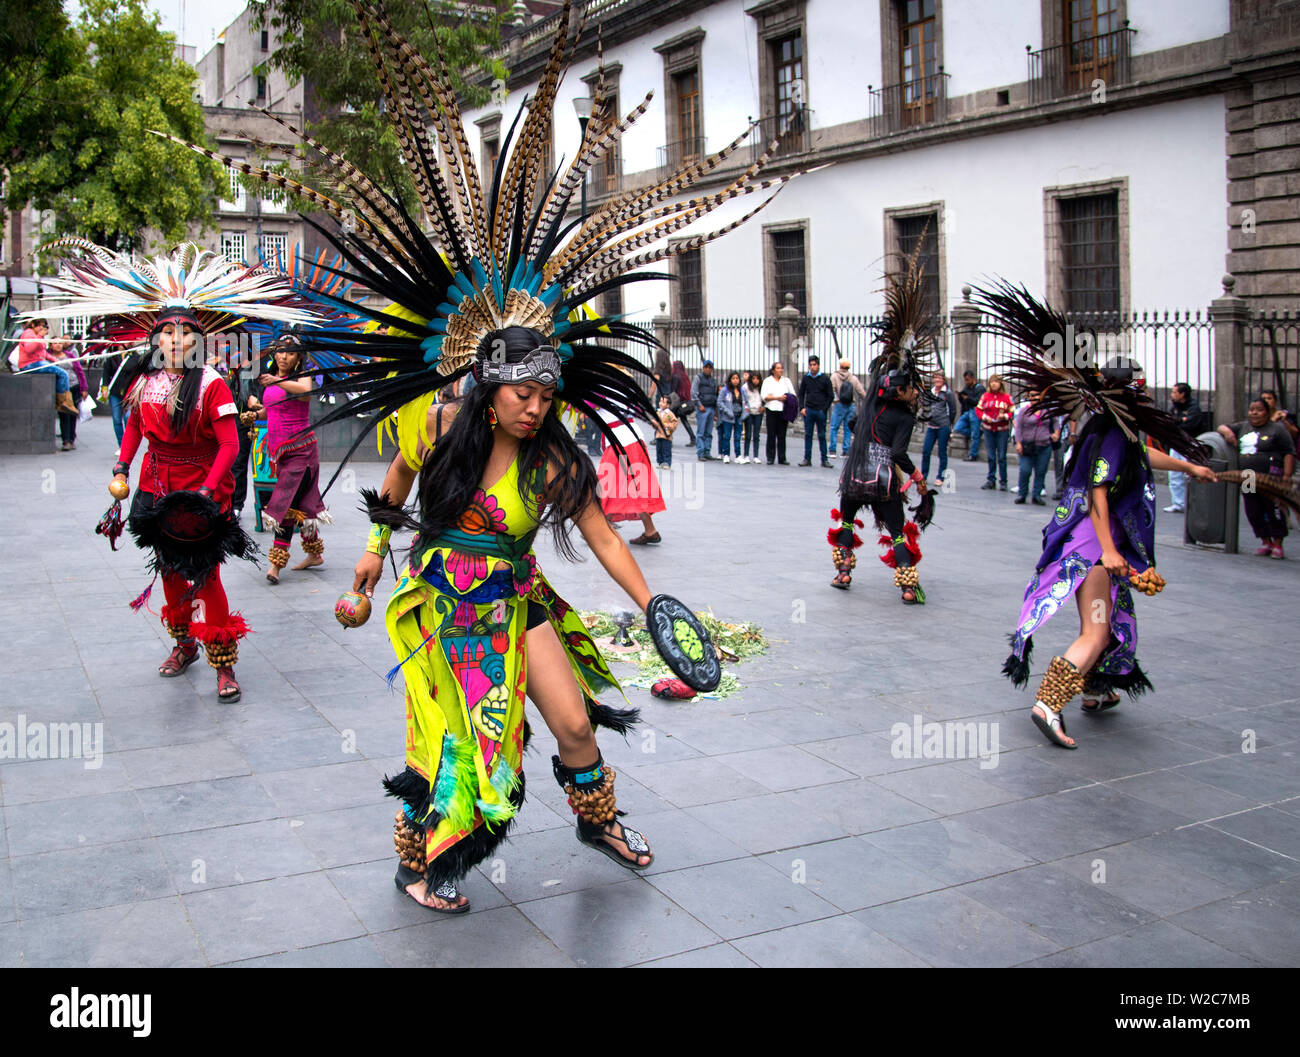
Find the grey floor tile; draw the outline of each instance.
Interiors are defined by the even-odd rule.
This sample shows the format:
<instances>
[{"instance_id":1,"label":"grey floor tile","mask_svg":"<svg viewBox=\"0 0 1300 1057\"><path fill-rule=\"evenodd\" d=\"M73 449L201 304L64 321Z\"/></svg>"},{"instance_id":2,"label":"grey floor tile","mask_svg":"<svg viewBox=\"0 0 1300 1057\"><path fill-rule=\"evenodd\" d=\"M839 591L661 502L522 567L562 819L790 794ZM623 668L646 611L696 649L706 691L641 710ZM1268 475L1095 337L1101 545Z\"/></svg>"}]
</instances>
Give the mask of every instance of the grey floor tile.
<instances>
[{"instance_id":1,"label":"grey floor tile","mask_svg":"<svg viewBox=\"0 0 1300 1057\"><path fill-rule=\"evenodd\" d=\"M275 968L292 969L309 968L389 968L388 963L379 951L372 938L368 936L323 944L318 946L229 963L228 967L243 968Z\"/></svg>"},{"instance_id":2,"label":"grey floor tile","mask_svg":"<svg viewBox=\"0 0 1300 1057\"><path fill-rule=\"evenodd\" d=\"M290 819L289 823L297 837L315 856L321 867L329 868L392 858L394 854L392 834L397 801L391 801L308 814Z\"/></svg>"},{"instance_id":3,"label":"grey floor tile","mask_svg":"<svg viewBox=\"0 0 1300 1057\"><path fill-rule=\"evenodd\" d=\"M1139 843L1125 843L1083 855L1059 860L1052 865L1083 882L1100 885L1129 904L1163 917L1231 895L1236 889L1208 875L1161 858Z\"/></svg>"},{"instance_id":4,"label":"grey floor tile","mask_svg":"<svg viewBox=\"0 0 1300 1057\"><path fill-rule=\"evenodd\" d=\"M133 787L138 789L192 783L249 774L249 765L237 748L227 739L216 738L187 744L177 744L164 747L140 749L119 753Z\"/></svg>"},{"instance_id":5,"label":"grey floor tile","mask_svg":"<svg viewBox=\"0 0 1300 1057\"><path fill-rule=\"evenodd\" d=\"M938 814L949 815L999 804L1018 799L1017 794L981 777L983 772L968 770L968 761L957 761L952 763L877 776L873 781L894 793L916 802Z\"/></svg>"},{"instance_id":6,"label":"grey floor tile","mask_svg":"<svg viewBox=\"0 0 1300 1057\"><path fill-rule=\"evenodd\" d=\"M935 817L931 810L881 787L873 780L856 779L789 792L784 798L802 811L820 816L837 825L843 832L855 835L885 829Z\"/></svg>"},{"instance_id":7,"label":"grey floor tile","mask_svg":"<svg viewBox=\"0 0 1300 1057\"><path fill-rule=\"evenodd\" d=\"M15 921L17 916L11 872L11 867L9 859L0 859L0 924Z\"/></svg>"},{"instance_id":8,"label":"grey floor tile","mask_svg":"<svg viewBox=\"0 0 1300 1057\"><path fill-rule=\"evenodd\" d=\"M157 842L150 838L71 850L21 856L10 860L18 917L22 920L155 899L176 894Z\"/></svg>"},{"instance_id":9,"label":"grey floor tile","mask_svg":"<svg viewBox=\"0 0 1300 1057\"><path fill-rule=\"evenodd\" d=\"M384 799L384 792L378 770L365 760L354 760L349 762L261 774L258 779L284 814L296 816L308 813L362 805Z\"/></svg>"},{"instance_id":10,"label":"grey floor tile","mask_svg":"<svg viewBox=\"0 0 1300 1057\"><path fill-rule=\"evenodd\" d=\"M966 884L960 888L961 894L977 900L1013 920L1019 921L1061 947L1073 946L1128 930L1152 920L1154 915L1126 901L1105 886L1084 881L1052 866L1036 866Z\"/></svg>"},{"instance_id":11,"label":"grey floor tile","mask_svg":"<svg viewBox=\"0 0 1300 1057\"><path fill-rule=\"evenodd\" d=\"M628 819L644 836L653 849L654 860L645 873L660 873L742 857L749 854L746 850L722 834L685 811L675 809L669 811L637 816L636 820Z\"/></svg>"},{"instance_id":12,"label":"grey floor tile","mask_svg":"<svg viewBox=\"0 0 1300 1057\"><path fill-rule=\"evenodd\" d=\"M282 811L258 779L250 775L209 781L143 789L136 794L153 833L162 834L202 830L281 817Z\"/></svg>"},{"instance_id":13,"label":"grey floor tile","mask_svg":"<svg viewBox=\"0 0 1300 1057\"><path fill-rule=\"evenodd\" d=\"M712 758L758 783L769 791L778 792L828 784L852 779L854 775L835 766L794 746L783 745L773 747L726 754Z\"/></svg>"},{"instance_id":14,"label":"grey floor tile","mask_svg":"<svg viewBox=\"0 0 1300 1057\"><path fill-rule=\"evenodd\" d=\"M649 789L673 806L682 807L714 803L759 795L768 792L765 788L730 768L711 759L699 758L639 767L626 767L624 773Z\"/></svg>"},{"instance_id":15,"label":"grey floor tile","mask_svg":"<svg viewBox=\"0 0 1300 1057\"><path fill-rule=\"evenodd\" d=\"M6 806L51 800L92 796L107 793L120 792L131 788L120 754L105 755L99 767L93 766L95 760L61 759L0 763L0 782Z\"/></svg>"},{"instance_id":16,"label":"grey floor tile","mask_svg":"<svg viewBox=\"0 0 1300 1057\"><path fill-rule=\"evenodd\" d=\"M940 761L906 758L893 753L891 738L881 734L862 734L800 745L802 749L861 777L873 777L915 768L932 766Z\"/></svg>"},{"instance_id":17,"label":"grey floor tile","mask_svg":"<svg viewBox=\"0 0 1300 1057\"><path fill-rule=\"evenodd\" d=\"M822 741L861 733L865 729L848 718L822 710L813 702L806 706L785 706L755 714L749 720L761 730L787 744L795 745L807 742Z\"/></svg>"},{"instance_id":18,"label":"grey floor tile","mask_svg":"<svg viewBox=\"0 0 1300 1057\"><path fill-rule=\"evenodd\" d=\"M732 941L735 947L762 967L785 968L845 968L858 967L903 968L926 967L927 963L876 932L853 917L841 916L793 926Z\"/></svg>"},{"instance_id":19,"label":"grey floor tile","mask_svg":"<svg viewBox=\"0 0 1300 1057\"><path fill-rule=\"evenodd\" d=\"M626 882L522 903L517 908L580 967L605 967L624 966L690 951L718 942L715 934L657 890L637 878Z\"/></svg>"},{"instance_id":20,"label":"grey floor tile","mask_svg":"<svg viewBox=\"0 0 1300 1057\"><path fill-rule=\"evenodd\" d=\"M949 889L857 912L853 916L859 921L930 964L943 967L990 967L1007 966L1052 953L1060 946L1035 931L955 889Z\"/></svg>"},{"instance_id":21,"label":"grey floor tile","mask_svg":"<svg viewBox=\"0 0 1300 1057\"><path fill-rule=\"evenodd\" d=\"M181 897L208 961L215 964L292 951L362 935L365 929L323 873L318 872L190 893Z\"/></svg>"},{"instance_id":22,"label":"grey floor tile","mask_svg":"<svg viewBox=\"0 0 1300 1057\"><path fill-rule=\"evenodd\" d=\"M687 809L687 813L753 854L757 854L804 845L847 835L847 831L834 821L808 809L795 793L774 793Z\"/></svg>"},{"instance_id":23,"label":"grey floor tile","mask_svg":"<svg viewBox=\"0 0 1300 1057\"><path fill-rule=\"evenodd\" d=\"M321 723L310 728L271 734L257 731L230 735L230 740L248 764L253 773L280 772L352 762L360 755L353 738L347 738L328 724ZM395 747L401 749L400 738Z\"/></svg>"},{"instance_id":24,"label":"grey floor tile","mask_svg":"<svg viewBox=\"0 0 1300 1057\"><path fill-rule=\"evenodd\" d=\"M1300 960L1300 922L1295 905L1279 898L1270 887L1252 891L1187 911L1170 919L1171 923L1196 934L1233 952L1265 965L1281 967L1294 967Z\"/></svg>"},{"instance_id":25,"label":"grey floor tile","mask_svg":"<svg viewBox=\"0 0 1300 1057\"><path fill-rule=\"evenodd\" d=\"M275 819L225 827L167 835L158 838L177 891L183 894L318 871L320 863L300 839L290 820Z\"/></svg>"},{"instance_id":26,"label":"grey floor tile","mask_svg":"<svg viewBox=\"0 0 1300 1057\"><path fill-rule=\"evenodd\" d=\"M371 934L425 923L443 917L430 909L417 904L411 896L397 890L394 880L397 864L396 856L391 855L383 859L329 870L327 874L334 886L347 901L352 910ZM475 870L459 886L462 894L469 898L472 915L506 905L506 899L487 876Z\"/></svg>"},{"instance_id":27,"label":"grey floor tile","mask_svg":"<svg viewBox=\"0 0 1300 1057\"><path fill-rule=\"evenodd\" d=\"M780 740L747 716L721 718L703 717L688 721L684 718L676 724L664 725L674 736L696 750L710 756L769 747L781 744Z\"/></svg>"},{"instance_id":28,"label":"grey floor tile","mask_svg":"<svg viewBox=\"0 0 1300 1057\"><path fill-rule=\"evenodd\" d=\"M867 834L865 839L916 870L950 884L958 884L1011 871L1034 864L1033 858L993 840L961 819L937 819Z\"/></svg>"},{"instance_id":29,"label":"grey floor tile","mask_svg":"<svg viewBox=\"0 0 1300 1057\"><path fill-rule=\"evenodd\" d=\"M1261 808L1228 816L1209 823L1212 827L1272 851L1300 860L1300 828L1295 823L1293 816L1272 808Z\"/></svg>"},{"instance_id":30,"label":"grey floor tile","mask_svg":"<svg viewBox=\"0 0 1300 1057\"><path fill-rule=\"evenodd\" d=\"M513 903L584 889L619 883L627 879L629 872L599 852L580 843L572 826L512 836L479 866L490 876L507 899Z\"/></svg>"},{"instance_id":31,"label":"grey floor tile","mask_svg":"<svg viewBox=\"0 0 1300 1057\"><path fill-rule=\"evenodd\" d=\"M711 946L660 959L642 963L639 968L693 968L712 969L753 968L757 965L730 944L719 943Z\"/></svg>"},{"instance_id":32,"label":"grey floor tile","mask_svg":"<svg viewBox=\"0 0 1300 1057\"><path fill-rule=\"evenodd\" d=\"M1028 967L1057 967L1109 969L1119 966L1138 968L1239 968L1254 967L1260 963L1229 951L1168 921L1149 922L1130 931L1077 946L1028 963Z\"/></svg>"},{"instance_id":33,"label":"grey floor tile","mask_svg":"<svg viewBox=\"0 0 1300 1057\"><path fill-rule=\"evenodd\" d=\"M763 856L762 861L806 885L809 890L844 911L854 911L948 886L945 882L913 868L862 838L847 838L792 848Z\"/></svg>"},{"instance_id":34,"label":"grey floor tile","mask_svg":"<svg viewBox=\"0 0 1300 1057\"><path fill-rule=\"evenodd\" d=\"M1200 825L1158 834L1137 842L1142 849L1179 868L1193 870L1240 891L1256 888L1300 875L1300 862L1257 846L1208 826Z\"/></svg>"},{"instance_id":35,"label":"grey floor tile","mask_svg":"<svg viewBox=\"0 0 1300 1057\"><path fill-rule=\"evenodd\" d=\"M179 898L172 898L148 899L59 915L24 920L19 927L24 963L32 967L94 968L176 968L202 966L206 963Z\"/></svg>"},{"instance_id":36,"label":"grey floor tile","mask_svg":"<svg viewBox=\"0 0 1300 1057\"><path fill-rule=\"evenodd\" d=\"M1062 793L1006 804L971 812L963 816L974 828L1017 850L1041 860L1050 860L1138 838L1169 829L1185 822L1184 817L1157 806L1117 793L1104 785L1090 785Z\"/></svg>"},{"instance_id":37,"label":"grey floor tile","mask_svg":"<svg viewBox=\"0 0 1300 1057\"><path fill-rule=\"evenodd\" d=\"M1182 814L1193 821L1215 818L1255 806L1255 801L1193 779L1187 775L1185 767L1115 780L1108 784L1117 791Z\"/></svg>"},{"instance_id":38,"label":"grey floor tile","mask_svg":"<svg viewBox=\"0 0 1300 1057\"><path fill-rule=\"evenodd\" d=\"M427 967L450 968L548 968L573 967L574 963L516 908L506 906L476 914L450 916L428 923L386 932L373 937L375 944L392 967L405 969Z\"/></svg>"},{"instance_id":39,"label":"grey floor tile","mask_svg":"<svg viewBox=\"0 0 1300 1057\"><path fill-rule=\"evenodd\" d=\"M754 859L739 859L648 877L650 882L676 903L723 938L731 939L837 914L835 907L785 875Z\"/></svg>"},{"instance_id":40,"label":"grey floor tile","mask_svg":"<svg viewBox=\"0 0 1300 1057\"><path fill-rule=\"evenodd\" d=\"M6 806L4 813L10 855L17 856L104 844L150 836L151 831L133 792L121 792Z\"/></svg>"}]
</instances>

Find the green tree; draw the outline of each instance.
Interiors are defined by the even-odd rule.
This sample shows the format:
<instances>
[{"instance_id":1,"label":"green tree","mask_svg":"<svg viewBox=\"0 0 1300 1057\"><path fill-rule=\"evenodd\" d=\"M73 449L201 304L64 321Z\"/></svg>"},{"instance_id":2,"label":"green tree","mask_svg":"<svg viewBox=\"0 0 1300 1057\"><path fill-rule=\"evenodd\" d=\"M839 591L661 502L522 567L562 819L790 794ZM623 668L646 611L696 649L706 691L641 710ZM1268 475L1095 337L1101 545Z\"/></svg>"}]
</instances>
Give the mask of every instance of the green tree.
<instances>
[{"instance_id":1,"label":"green tree","mask_svg":"<svg viewBox=\"0 0 1300 1057\"><path fill-rule=\"evenodd\" d=\"M193 143L205 143L203 112L195 97L196 77L192 68L175 58L173 37L160 31L157 15L147 11L144 0L83 0L76 32L80 46L73 67L55 82L49 113L51 124L47 149L10 167L9 208L28 203L53 212L56 234L75 233L119 250L157 248L184 240L191 226L210 227L217 188L224 179L220 167L188 149L150 134L150 130L167 132ZM145 247L149 232L156 235L154 247Z\"/></svg>"},{"instance_id":2,"label":"green tree","mask_svg":"<svg viewBox=\"0 0 1300 1057\"><path fill-rule=\"evenodd\" d=\"M58 0L29 0L25 3L6 4L0 23L0 168L9 168L25 157L48 150L50 134L57 122L50 119L55 107L54 86L73 66L82 49Z\"/></svg>"},{"instance_id":3,"label":"green tree","mask_svg":"<svg viewBox=\"0 0 1300 1057\"><path fill-rule=\"evenodd\" d=\"M403 163L398 141L386 122L381 108L382 90L369 49L357 21L351 0L269 0L255 9L255 25L277 29L278 45L268 61L294 81L302 80L309 90L306 112L320 114L304 131L357 166L380 186L397 191L409 208L416 208L415 192ZM462 0L387 0L381 7L401 35L436 69L439 48L463 107L484 105L490 97L490 88L469 83L483 73L490 79L506 77L506 66L490 54L500 46L501 12L512 7L511 3L475 3ZM327 189L309 173L305 182Z\"/></svg>"}]
</instances>

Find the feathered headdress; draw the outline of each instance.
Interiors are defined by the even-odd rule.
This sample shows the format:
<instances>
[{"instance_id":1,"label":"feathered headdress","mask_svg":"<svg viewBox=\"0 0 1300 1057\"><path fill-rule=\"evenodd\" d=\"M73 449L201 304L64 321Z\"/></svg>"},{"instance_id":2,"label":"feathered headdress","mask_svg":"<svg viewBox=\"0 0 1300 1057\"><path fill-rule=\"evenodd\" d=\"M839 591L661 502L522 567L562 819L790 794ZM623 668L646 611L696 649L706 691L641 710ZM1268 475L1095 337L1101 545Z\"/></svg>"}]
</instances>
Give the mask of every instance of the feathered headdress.
<instances>
[{"instance_id":1,"label":"feathered headdress","mask_svg":"<svg viewBox=\"0 0 1300 1057\"><path fill-rule=\"evenodd\" d=\"M876 327L875 339L882 347L868 368L872 381L868 395L880 388L890 375L906 374L906 386L918 388L923 400L930 400L929 377L937 367L938 320L926 304L922 269L918 260L926 238L924 230L911 256L907 257L905 271L885 273L885 312Z\"/></svg>"},{"instance_id":2,"label":"feathered headdress","mask_svg":"<svg viewBox=\"0 0 1300 1057\"><path fill-rule=\"evenodd\" d=\"M323 332L312 336L318 346L363 357L326 383L324 390L359 394L332 412L332 418L367 413L372 423L469 373L491 379L494 361L487 334L513 326L536 329L546 341L525 363L539 379L558 367L559 398L583 411L654 418L655 412L635 375L650 373L637 357L603 343L611 339L648 350L657 344L651 332L615 317L584 317L577 311L585 302L626 282L669 278L664 273L628 273L698 247L738 226L772 200L717 230L668 243L671 236L733 198L786 183L793 174L759 182L766 154L717 191L691 199L679 196L737 152L750 130L718 152L680 168L659 183L614 195L586 218L565 219L589 169L611 151L648 106L652 93L623 118L613 111L614 93L600 77L582 143L565 172L544 170L556 95L574 48L568 37L570 0L558 16L559 29L537 86L504 137L494 172L481 182L453 90L440 54L426 60L399 35L381 9L366 0L352 0L383 89L386 115L401 147L422 208L419 219L344 158L292 127L340 188L336 201L284 176L189 145L239 171L307 197L340 223L337 233L320 229L346 261L336 273L367 288L395 307L373 310L327 294L321 297L379 325L373 334ZM618 442L605 422L597 423L617 448Z\"/></svg>"},{"instance_id":3,"label":"feathered headdress","mask_svg":"<svg viewBox=\"0 0 1300 1057\"><path fill-rule=\"evenodd\" d=\"M66 262L59 277L44 281L46 286L69 299L67 304L39 309L26 315L59 318L87 315L97 320L96 331L102 340L123 344L143 344L158 326L169 321L186 322L206 334L219 333L250 319L289 324L311 324L318 316L281 276L234 262L191 243L182 244L172 254L139 260L76 237L60 239L48 248L81 255Z\"/></svg>"},{"instance_id":4,"label":"feathered headdress","mask_svg":"<svg viewBox=\"0 0 1300 1057\"><path fill-rule=\"evenodd\" d=\"M1072 326L1066 316L1031 296L1025 288L997 278L988 289L974 286L971 301L985 313L980 329L1009 339L1014 351L999 365L1011 385L1023 391L1033 390L1041 394L1033 406L1050 416L1076 417L1085 411L1105 417L1121 429L1129 442L1139 443L1143 433L1167 450L1175 450L1194 463L1206 464L1211 451L1184 431L1170 414L1157 407L1139 380L1132 360L1099 365L1095 340L1080 349L1074 337L1083 334L1086 328Z\"/></svg>"}]
</instances>

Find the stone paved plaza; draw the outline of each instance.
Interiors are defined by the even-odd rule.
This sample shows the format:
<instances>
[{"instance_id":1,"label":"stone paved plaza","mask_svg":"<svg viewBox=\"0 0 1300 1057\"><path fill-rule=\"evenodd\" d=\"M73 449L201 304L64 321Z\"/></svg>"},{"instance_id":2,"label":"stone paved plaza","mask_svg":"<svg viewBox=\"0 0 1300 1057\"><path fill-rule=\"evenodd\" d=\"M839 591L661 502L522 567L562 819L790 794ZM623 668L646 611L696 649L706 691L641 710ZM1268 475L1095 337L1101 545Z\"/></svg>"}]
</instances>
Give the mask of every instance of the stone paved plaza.
<instances>
[{"instance_id":1,"label":"stone paved plaza","mask_svg":"<svg viewBox=\"0 0 1300 1057\"><path fill-rule=\"evenodd\" d=\"M1078 752L1050 747L1028 720L1029 698L998 676L1046 512L979 489L984 467L962 462L923 545L927 606L905 608L869 544L849 593L833 591L825 535L836 475L828 470L700 463L679 444L661 545L638 554L650 585L727 619L760 621L773 642L768 654L735 668L744 688L729 699L667 704L630 689L647 723L628 740L602 735L604 755L619 770L619 801L656 849L652 869L638 876L581 846L548 762L554 745L541 723L527 765L530 794L513 838L466 881L472 914L435 916L393 888L392 802L379 780L402 767L403 701L382 682L394 660L379 621L345 632L331 616L365 540L355 489L378 482L381 465L361 462L333 493L324 570L286 573L274 589L251 564L226 568L228 593L256 630L241 650L242 702L223 707L204 663L167 682L155 673L169 646L155 617L126 608L149 579L130 540L114 555L92 529L105 507L114 447L110 423L95 418L72 453L2 460L5 627L0 643L1 724L102 723L102 761L0 759L0 965L563 966L995 966L1276 966L1300 961L1300 664L1295 647L1300 565L1182 547L1180 517L1162 514L1157 533L1166 592L1139 601L1142 661L1157 691L1098 718L1068 713ZM559 591L581 609L627 604L593 559L566 565L539 540L544 567ZM985 739L926 755L925 724L961 720ZM1073 615L1053 621L1038 638L1036 672L1072 638ZM922 733L919 745L890 735L895 723Z\"/></svg>"}]
</instances>

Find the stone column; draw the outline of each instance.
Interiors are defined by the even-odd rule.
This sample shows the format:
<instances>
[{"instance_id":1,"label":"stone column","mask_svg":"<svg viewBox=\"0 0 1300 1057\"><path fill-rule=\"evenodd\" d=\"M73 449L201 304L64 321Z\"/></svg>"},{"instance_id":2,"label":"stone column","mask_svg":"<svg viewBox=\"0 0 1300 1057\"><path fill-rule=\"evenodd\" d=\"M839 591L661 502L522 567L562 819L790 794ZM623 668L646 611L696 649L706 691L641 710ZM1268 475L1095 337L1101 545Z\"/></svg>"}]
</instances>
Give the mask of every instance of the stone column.
<instances>
[{"instance_id":1,"label":"stone column","mask_svg":"<svg viewBox=\"0 0 1300 1057\"><path fill-rule=\"evenodd\" d=\"M796 371L798 367L795 356L795 338L800 314L794 303L794 294L786 292L784 300L785 304L777 311L779 359L783 366L785 375L797 386L797 378Z\"/></svg>"},{"instance_id":2,"label":"stone column","mask_svg":"<svg viewBox=\"0 0 1300 1057\"><path fill-rule=\"evenodd\" d=\"M953 333L953 352L949 375L951 385L955 388L961 388L963 371L971 370L979 381L978 358L978 327L982 317L980 310L970 302L971 286L962 285L962 302L952 308L950 315Z\"/></svg>"},{"instance_id":3,"label":"stone column","mask_svg":"<svg viewBox=\"0 0 1300 1057\"><path fill-rule=\"evenodd\" d=\"M1234 294L1235 278L1231 275L1225 275L1222 280L1225 295L1212 301L1209 312L1213 324L1215 379L1213 422L1216 426L1240 420L1245 415L1246 383L1245 332L1249 320L1249 309L1246 301Z\"/></svg>"}]
</instances>

